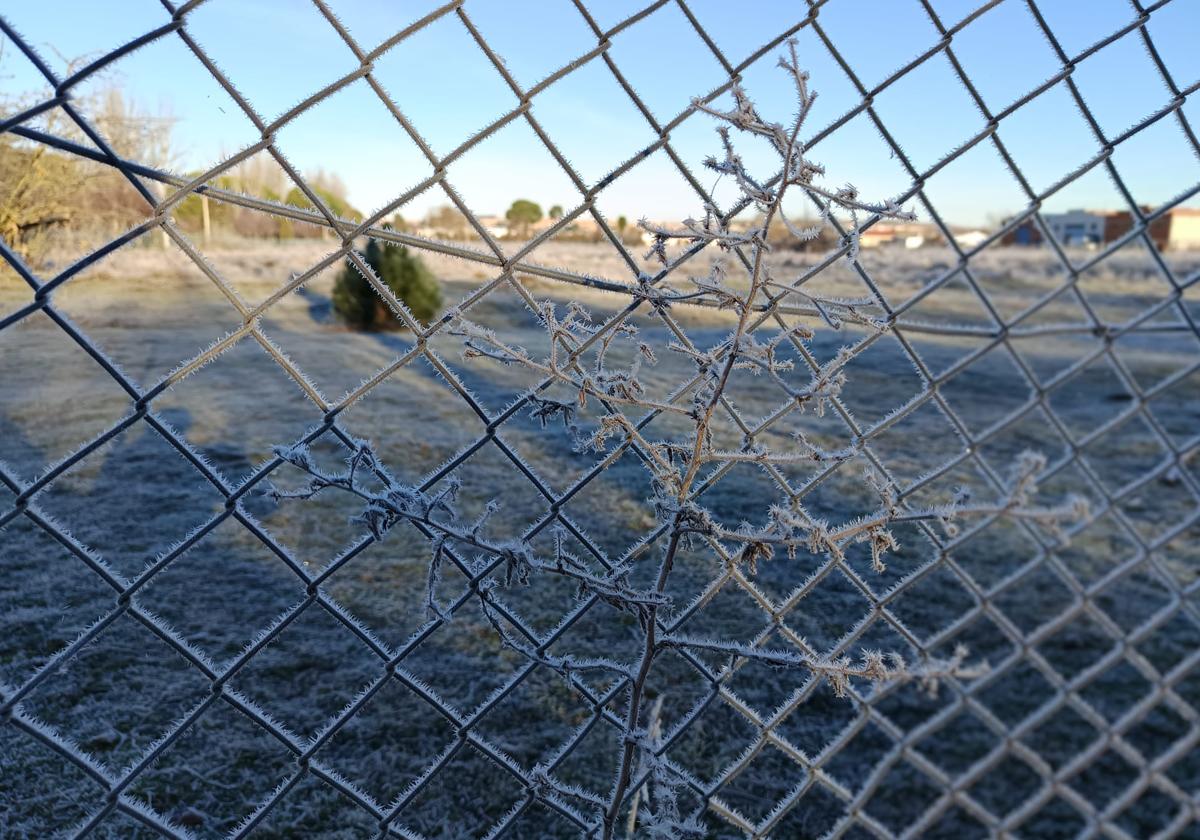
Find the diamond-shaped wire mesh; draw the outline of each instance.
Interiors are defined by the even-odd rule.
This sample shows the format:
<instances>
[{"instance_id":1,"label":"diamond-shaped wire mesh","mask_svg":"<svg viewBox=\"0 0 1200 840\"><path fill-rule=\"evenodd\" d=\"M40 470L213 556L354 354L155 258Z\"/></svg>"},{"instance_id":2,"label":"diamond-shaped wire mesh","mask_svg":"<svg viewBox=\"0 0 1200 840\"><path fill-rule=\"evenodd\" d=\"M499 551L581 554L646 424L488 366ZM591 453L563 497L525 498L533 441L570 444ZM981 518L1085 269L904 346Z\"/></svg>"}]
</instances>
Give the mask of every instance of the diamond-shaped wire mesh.
<instances>
[{"instance_id":1,"label":"diamond-shaped wire mesh","mask_svg":"<svg viewBox=\"0 0 1200 840\"><path fill-rule=\"evenodd\" d=\"M4 822L72 835L358 833L382 836L600 836L654 797L644 768L610 801L627 739L627 682L550 669L521 650L622 657L628 630L596 598L538 583L492 602L519 649L472 612L478 590L504 570L449 551L438 614L426 616L421 547L432 532L418 522L384 542L354 530L320 538L346 544L335 556L306 556L314 529L345 520L346 508L292 508L302 522L274 516L259 491L289 468L268 446L304 443L330 458L373 436L393 470L411 470L426 493L459 479L470 505L502 494L509 539L566 540L599 568L620 569L657 550L666 527L642 510L640 449L630 441L595 461L580 458L566 439L531 434L526 415L547 383L505 379L495 388L444 353L454 319L465 314L527 339L511 313L536 306L533 283L625 296L604 329L646 316L646 289L685 272L703 247L686 249L652 275L599 208L606 189L654 155L664 156L705 206L716 203L671 143L697 109L623 73L616 37L668 12L723 76L696 101L715 102L748 70L802 33L837 66L857 101L808 141L814 150L855 119L876 130L909 184L901 196L940 230L952 259L907 291L885 261L842 259L849 245L813 263L754 314L763 331L817 315L799 288L834 275L866 289L887 330L843 333L795 353L813 372L839 341L850 343L847 392L833 399L820 433L858 453L805 474L746 463L716 472L699 487L715 508L738 514L738 495L782 496L834 511L852 461L874 465L909 503L970 474L981 490L1003 494L1007 461L1027 445L1051 453L1043 484L1085 492L1093 504L1065 545L1032 525L988 516L951 538L919 522L884 579L853 558L771 564L751 575L714 539L672 581L678 611L655 618L664 634L681 630L828 657L879 646L936 656L963 642L991 665L984 677L948 681L934 699L901 685L859 686L837 699L823 679L678 649L656 663L640 725L656 729L655 751L676 780L675 795L711 836L1186 835L1196 830L1200 789L1198 501L1200 343L1171 343L1172 363L1148 370L1139 355L1165 336L1200 339L1193 290L1200 272L1181 273L1153 239L1152 226L1200 190L1195 184L1152 211L1139 204L1113 161L1123 146L1164 121L1176 121L1195 156L1200 148L1184 107L1198 84L1180 88L1150 37L1154 17L1187 0L1131 1L1122 24L1085 47L1067 48L1037 0L991 0L952 23L932 0L913 3L941 37L877 82L839 47L832 0L810 0L792 23L738 55L687 0L659 0L619 20L582 0L572 10L596 44L527 88L461 0L447 3L368 48L319 0L313 1L354 67L273 120L264 118L188 31L204 0L162 4L166 14L148 32L61 79L1 14L0 30L55 91L52 98L2 121L4 133L117 170L150 209L146 221L51 276L39 276L2 240L2 257L32 292L0 319L15 360L28 323L41 320L75 346L79 377L112 385L104 403L62 406L60 423L87 415L89 442L26 471L0 464L4 577L18 586L61 587L89 619L29 641L16 606L9 612L2 701ZM354 245L363 235L467 262L481 280L450 312L423 327L381 282L372 284L412 331L393 346L394 359L332 401L323 393L339 372L316 352L298 362L271 333L271 317L325 270L350 262L370 274ZM259 141L189 180L119 155L70 100L72 92L106 67L163 39L178 39L253 123ZM79 275L140 237L160 230L237 312L231 330L143 388L57 302ZM354 83L363 81L428 162L432 174L360 223L338 218L275 144L287 126ZM440 155L374 76L376 65L432 25L452 25L474 45L518 104ZM512 123L526 126L582 197L555 225L515 248L495 239L454 186L454 163ZM332 231L336 249L257 303L248 302L170 217L189 194ZM585 70L605 72L655 140L589 184L536 116L538 98ZM1018 5L1055 55L1056 73L996 111L955 49L987 11ZM979 128L956 147L918 161L889 129L887 94L942 61L962 85ZM940 173L981 149L996 153L1027 206L979 245L961 246L929 194ZM1117 42L1144 48L1171 99L1117 134L1098 120L1074 77L1090 56ZM1049 179L1027 177L1004 142L1005 126L1054 88L1081 112L1099 151ZM222 455L223 439L196 435L176 393L219 401L219 387L197 385L210 366L233 365L267 409L223 434L251 436L249 424L277 420L292 436L263 440L261 461ZM1060 246L1040 210L1044 201L1094 172L1110 177L1134 221L1115 242L1083 255ZM382 220L428 190L444 192L478 234L478 248L384 228ZM605 279L537 258L567 224L591 217L629 276ZM727 395L726 419L748 446L790 427L798 401L770 389ZM255 153L273 157L312 205L310 210L222 189L218 177ZM1144 248L1160 292L1128 308L1088 289L1088 277L1133 248ZM1014 296L1000 240L1031 225L1044 238L1056 284ZM104 534L136 524L88 523L88 508L153 507L159 493L187 516L123 549ZM700 299L655 313L659 338L702 347L720 329ZM59 107L88 143L31 128L38 114ZM396 418L370 407L390 387L429 413ZM86 475L93 454L114 449L130 464L104 480ZM928 313L952 289L979 317ZM879 405L881 377L911 388L895 405ZM355 586L388 592L386 599L356 600ZM185 568L195 575L182 593L170 583ZM6 413L21 408L2 381ZM718 208L731 219L746 203ZM486 313L504 295L510 308Z\"/></svg>"}]
</instances>

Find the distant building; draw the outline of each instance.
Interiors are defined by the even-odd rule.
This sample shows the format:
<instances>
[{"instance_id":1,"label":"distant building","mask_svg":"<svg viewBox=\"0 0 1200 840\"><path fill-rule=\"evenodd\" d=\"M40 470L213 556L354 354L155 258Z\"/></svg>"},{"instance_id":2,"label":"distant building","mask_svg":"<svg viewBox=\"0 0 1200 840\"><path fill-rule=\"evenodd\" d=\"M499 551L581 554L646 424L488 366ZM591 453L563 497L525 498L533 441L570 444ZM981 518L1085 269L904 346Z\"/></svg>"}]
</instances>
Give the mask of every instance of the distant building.
<instances>
[{"instance_id":1,"label":"distant building","mask_svg":"<svg viewBox=\"0 0 1200 840\"><path fill-rule=\"evenodd\" d=\"M1041 229L1032 218L1027 218L1005 233L1001 239L1001 244L1006 245L1031 246L1041 244L1044 238Z\"/></svg>"},{"instance_id":2,"label":"distant building","mask_svg":"<svg viewBox=\"0 0 1200 840\"><path fill-rule=\"evenodd\" d=\"M1069 247L1098 247L1115 241L1128 233L1135 226L1132 212L1124 210L1086 210L1078 209L1062 213L1043 213L1042 218L1051 233L1060 244ZM1200 208L1173 208L1150 222L1148 232L1153 242L1160 250L1182 250L1200 248ZM1025 220L1004 235L1002 243L1008 245L1040 245L1044 238L1042 230L1031 217ZM1148 213L1153 209L1144 206L1141 211Z\"/></svg>"},{"instance_id":3,"label":"distant building","mask_svg":"<svg viewBox=\"0 0 1200 840\"><path fill-rule=\"evenodd\" d=\"M1176 208L1161 217L1167 221L1165 236L1165 247L1178 250L1200 249L1200 208ZM1154 229L1161 219L1151 224L1151 236L1154 237Z\"/></svg>"},{"instance_id":4,"label":"distant building","mask_svg":"<svg viewBox=\"0 0 1200 840\"><path fill-rule=\"evenodd\" d=\"M901 245L910 249L920 248L928 242L938 240L939 234L935 226L924 224L902 224L878 223L861 232L859 239L860 247L871 248L883 245Z\"/></svg>"},{"instance_id":5,"label":"distant building","mask_svg":"<svg viewBox=\"0 0 1200 840\"><path fill-rule=\"evenodd\" d=\"M1105 234L1109 216L1103 211L1071 210L1064 213L1052 214L1044 214L1043 218L1051 233L1062 245L1070 247L1085 246L1095 246L1109 241Z\"/></svg>"},{"instance_id":6,"label":"distant building","mask_svg":"<svg viewBox=\"0 0 1200 840\"><path fill-rule=\"evenodd\" d=\"M871 248L894 242L899 236L896 225L878 223L859 234L859 245L864 248Z\"/></svg>"},{"instance_id":7,"label":"distant building","mask_svg":"<svg viewBox=\"0 0 1200 840\"><path fill-rule=\"evenodd\" d=\"M481 215L477 217L477 221L495 238L503 238L509 234L509 226L507 221L504 217L493 215Z\"/></svg>"},{"instance_id":8,"label":"distant building","mask_svg":"<svg viewBox=\"0 0 1200 840\"><path fill-rule=\"evenodd\" d=\"M954 237L959 247L963 248L972 249L977 247L987 240L991 235L989 232L981 229L967 229L953 232Z\"/></svg>"}]
</instances>

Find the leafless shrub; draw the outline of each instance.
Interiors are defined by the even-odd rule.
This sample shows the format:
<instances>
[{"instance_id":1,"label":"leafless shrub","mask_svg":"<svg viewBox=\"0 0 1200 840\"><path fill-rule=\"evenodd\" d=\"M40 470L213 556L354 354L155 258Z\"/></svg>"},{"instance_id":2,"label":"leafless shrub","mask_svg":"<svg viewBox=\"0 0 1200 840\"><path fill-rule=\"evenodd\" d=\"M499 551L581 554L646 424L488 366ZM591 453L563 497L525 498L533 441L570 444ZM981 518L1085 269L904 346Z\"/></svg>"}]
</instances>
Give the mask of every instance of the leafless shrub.
<instances>
[{"instance_id":1,"label":"leafless shrub","mask_svg":"<svg viewBox=\"0 0 1200 840\"><path fill-rule=\"evenodd\" d=\"M303 447L278 449L276 454L309 475L306 486L277 496L307 498L329 489L350 493L364 501L360 521L379 539L402 520L420 527L430 542L427 609L443 616L435 591L445 562L463 562L481 611L506 646L564 675L578 670L599 670L627 684L625 728L607 803L559 789L598 808L604 836L611 838L638 768L652 790L640 821L649 836L689 836L703 831L694 818L680 814L671 765L645 727L646 681L664 650L681 649L803 670L829 683L838 696L851 695L854 681L914 681L932 693L945 680L979 677L985 666L968 663L968 651L959 647L950 658L909 661L897 652L864 651L858 661L669 632L661 617L672 608L666 586L682 546L709 544L748 575L782 552L791 562L810 554L843 562L849 545L869 544L874 570L882 572L899 542L892 528L899 523L930 522L953 534L959 517L986 515L1029 519L1052 529L1086 513L1081 499L1043 507L1033 501L1044 460L1032 453L1021 456L1004 497L976 503L963 491L933 507L912 509L887 478L870 469L861 478L877 504L840 523L825 522L792 498L764 503L764 525L731 529L718 523L696 491L706 473L742 461L767 467L853 458L856 452L828 453L800 435L791 451L773 451L755 442L731 449L718 444L718 416L732 378L744 373L771 378L801 409L821 415L845 386L848 350L809 370L808 381L797 385L795 365L779 351L804 344L815 336L811 327L795 322L768 339L754 333L761 305L795 294L817 309L826 328L837 330L847 320L881 332L889 325L870 316L870 301L819 298L777 277L767 268L771 226L780 225L799 241L815 238L847 216L850 227L843 237L847 260L858 259L858 232L865 218L912 219L895 201L866 202L850 184L833 190L822 186L824 167L808 158L798 135L815 98L792 45L779 65L794 83L799 109L789 126L765 120L742 88L732 88L733 107L725 111L697 101L696 107L719 119L720 156L705 161L709 169L733 180L759 214L758 225L735 231L714 207L674 228L639 222L653 239L649 255L668 265L673 243L717 252L707 274L678 289L644 278L632 296L656 313L678 301L702 299L731 312L737 323L725 341L704 350L680 339L655 349L625 317L599 324L581 304L540 303L535 312L550 343L542 358L459 314L451 331L462 339L463 358L526 368L576 395L572 403L532 394L530 415L545 429L560 422L573 433L577 449L607 452L614 444L639 450L654 486L650 503L667 536L653 587L632 586L633 560L599 571L568 553L560 536L550 557L539 556L530 542L489 540L487 522L500 505L494 500L475 521L468 521L456 510L457 483L430 494L396 481L366 443L357 443L341 473L320 470ZM528 583L534 575L556 575L574 582L580 597L593 596L638 620L641 655L635 659L558 657L535 648L508 629L501 591ZM666 397L656 398L638 374L658 361L659 352L677 354L688 360L693 376ZM766 179L747 170L734 142L741 133L766 139L779 158L780 170ZM816 224L798 228L783 213L782 202L789 190L808 194L821 208ZM645 436L633 412L671 415L685 420L686 433L664 440ZM730 261L737 259L749 269L747 285L730 281ZM596 427L586 432L576 418L590 406L600 408ZM628 364L610 361L618 347ZM474 561L451 561L460 554L476 556Z\"/></svg>"}]
</instances>

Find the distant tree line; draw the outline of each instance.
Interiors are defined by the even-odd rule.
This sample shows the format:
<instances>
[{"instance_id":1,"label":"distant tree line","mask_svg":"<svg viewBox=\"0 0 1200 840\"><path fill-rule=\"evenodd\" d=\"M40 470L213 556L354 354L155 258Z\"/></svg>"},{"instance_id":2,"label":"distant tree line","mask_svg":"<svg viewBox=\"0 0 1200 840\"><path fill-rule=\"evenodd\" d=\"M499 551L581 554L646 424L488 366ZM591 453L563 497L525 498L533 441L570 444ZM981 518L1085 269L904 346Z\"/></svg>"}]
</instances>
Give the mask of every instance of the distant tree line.
<instances>
[{"instance_id":1,"label":"distant tree line","mask_svg":"<svg viewBox=\"0 0 1200 840\"><path fill-rule=\"evenodd\" d=\"M80 240L82 246L93 247L148 218L146 202L117 169L7 133L0 134L0 235L21 257L36 266L66 240ZM150 112L129 101L118 87L109 86L77 104L121 157L168 171L178 162L171 135L175 121L169 112ZM206 240L212 237L266 239L333 237L327 226L293 220L201 194L191 194L172 209L173 220L187 234ZM216 188L314 211L314 205L268 153L261 152L209 181ZM497 238L525 240L563 219L564 208L556 203L546 211L534 200L518 198L501 217L476 214L475 221ZM477 227L453 204L432 207L419 221L410 222L398 213L388 221L395 229L440 239L469 240L479 237ZM346 186L336 174L318 170L305 173L305 183L333 214L348 221L360 221L365 215L348 201ZM582 214L555 234L556 241L601 242L607 235L590 214ZM55 108L39 119L37 126L51 134L88 143L76 126ZM608 222L615 235L631 246L641 243L642 231L622 215ZM0 95L0 106L6 114L18 112L35 100ZM781 230L772 230L771 242L785 248L795 242ZM821 250L836 245L831 234L823 234L822 239L802 246ZM149 182L148 187L162 198L174 188Z\"/></svg>"},{"instance_id":2,"label":"distant tree line","mask_svg":"<svg viewBox=\"0 0 1200 840\"><path fill-rule=\"evenodd\" d=\"M194 193L178 204L173 213L176 223L185 231L205 237L222 234L232 234L238 237L279 239L331 237L332 233L326 226L295 221ZM273 158L261 153L208 183L215 187L315 212L316 208L302 190L293 185L287 175ZM304 179L307 186L335 216L348 221L361 221L364 215L347 201L345 183L336 175L320 169L305 174Z\"/></svg>"}]
</instances>

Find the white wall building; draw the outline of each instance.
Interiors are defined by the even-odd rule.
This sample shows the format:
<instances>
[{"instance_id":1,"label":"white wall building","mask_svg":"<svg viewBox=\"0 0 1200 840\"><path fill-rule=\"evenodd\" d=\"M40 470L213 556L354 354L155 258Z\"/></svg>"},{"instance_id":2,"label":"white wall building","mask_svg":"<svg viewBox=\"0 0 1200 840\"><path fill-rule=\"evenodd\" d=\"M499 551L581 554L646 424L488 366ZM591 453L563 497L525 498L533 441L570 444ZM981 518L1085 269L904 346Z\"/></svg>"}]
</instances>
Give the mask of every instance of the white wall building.
<instances>
[{"instance_id":1,"label":"white wall building","mask_svg":"<svg viewBox=\"0 0 1200 840\"><path fill-rule=\"evenodd\" d=\"M1083 210L1071 210L1066 212L1054 214L1047 213L1042 216L1055 239L1064 246L1079 246L1098 245L1105 241L1106 216L1099 213Z\"/></svg>"},{"instance_id":2,"label":"white wall building","mask_svg":"<svg viewBox=\"0 0 1200 840\"><path fill-rule=\"evenodd\" d=\"M988 239L991 234L986 231L978 229L972 229L954 233L955 239L960 247L968 249L976 248Z\"/></svg>"}]
</instances>

